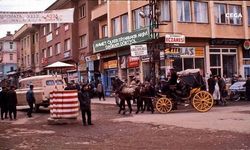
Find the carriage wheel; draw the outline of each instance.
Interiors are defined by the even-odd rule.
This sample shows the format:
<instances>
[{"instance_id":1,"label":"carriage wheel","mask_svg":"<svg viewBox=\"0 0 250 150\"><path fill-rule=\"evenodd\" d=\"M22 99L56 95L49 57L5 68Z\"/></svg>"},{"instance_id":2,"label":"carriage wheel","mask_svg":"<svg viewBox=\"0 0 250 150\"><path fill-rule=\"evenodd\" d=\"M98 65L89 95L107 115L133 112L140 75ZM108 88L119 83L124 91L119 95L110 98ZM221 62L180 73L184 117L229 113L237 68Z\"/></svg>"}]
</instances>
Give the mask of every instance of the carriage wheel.
<instances>
[{"instance_id":1,"label":"carriage wheel","mask_svg":"<svg viewBox=\"0 0 250 150\"><path fill-rule=\"evenodd\" d=\"M212 95L206 91L201 91L197 93L193 96L192 100L192 104L195 109L200 112L205 112L209 111L212 107L214 102Z\"/></svg>"},{"instance_id":2,"label":"carriage wheel","mask_svg":"<svg viewBox=\"0 0 250 150\"><path fill-rule=\"evenodd\" d=\"M161 98L157 100L156 104L156 108L158 112L163 113L167 113L171 111L172 107L172 103L170 99L166 98Z\"/></svg>"}]
</instances>

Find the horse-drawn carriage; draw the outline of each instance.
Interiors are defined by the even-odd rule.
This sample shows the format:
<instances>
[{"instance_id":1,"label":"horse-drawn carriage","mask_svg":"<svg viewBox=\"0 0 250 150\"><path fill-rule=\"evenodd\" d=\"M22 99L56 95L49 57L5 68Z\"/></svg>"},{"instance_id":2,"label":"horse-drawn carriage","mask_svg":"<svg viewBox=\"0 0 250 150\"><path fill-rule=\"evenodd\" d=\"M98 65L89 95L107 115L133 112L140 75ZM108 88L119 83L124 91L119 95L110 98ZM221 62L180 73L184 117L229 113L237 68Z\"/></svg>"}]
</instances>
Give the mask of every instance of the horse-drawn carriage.
<instances>
[{"instance_id":1,"label":"horse-drawn carriage","mask_svg":"<svg viewBox=\"0 0 250 150\"><path fill-rule=\"evenodd\" d=\"M189 69L177 73L179 77L179 78L176 85L168 85L170 90L167 92L158 94L158 96L155 100L155 106L157 110L161 113L167 113L171 111L173 107L173 105L176 105L182 103L187 104L191 104L197 111L201 112L205 112L209 111L212 107L214 102L212 95L208 92L204 90L203 90L202 86L205 86L200 83L202 81L202 77L199 73L200 69Z\"/></svg>"}]
</instances>

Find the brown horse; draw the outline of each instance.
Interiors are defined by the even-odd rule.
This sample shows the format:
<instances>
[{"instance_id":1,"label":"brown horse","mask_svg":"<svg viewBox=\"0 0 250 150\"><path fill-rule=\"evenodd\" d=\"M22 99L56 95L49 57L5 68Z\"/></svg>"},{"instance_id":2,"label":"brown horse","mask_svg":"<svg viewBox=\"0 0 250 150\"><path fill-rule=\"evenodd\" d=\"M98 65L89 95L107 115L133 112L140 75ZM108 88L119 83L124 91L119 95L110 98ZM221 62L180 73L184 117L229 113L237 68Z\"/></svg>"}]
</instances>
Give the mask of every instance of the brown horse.
<instances>
[{"instance_id":1,"label":"brown horse","mask_svg":"<svg viewBox=\"0 0 250 150\"><path fill-rule=\"evenodd\" d=\"M120 98L119 110L118 114L119 113L123 110L123 114L125 114L127 110L125 108L125 100L127 104L129 109L129 113L133 112L132 111L131 100L132 100L139 97L140 90L139 86L135 85L131 86L124 84L126 83L121 82L121 80L120 79L116 79L115 81L114 79L114 85L116 85L116 93L117 93L119 98Z\"/></svg>"}]
</instances>

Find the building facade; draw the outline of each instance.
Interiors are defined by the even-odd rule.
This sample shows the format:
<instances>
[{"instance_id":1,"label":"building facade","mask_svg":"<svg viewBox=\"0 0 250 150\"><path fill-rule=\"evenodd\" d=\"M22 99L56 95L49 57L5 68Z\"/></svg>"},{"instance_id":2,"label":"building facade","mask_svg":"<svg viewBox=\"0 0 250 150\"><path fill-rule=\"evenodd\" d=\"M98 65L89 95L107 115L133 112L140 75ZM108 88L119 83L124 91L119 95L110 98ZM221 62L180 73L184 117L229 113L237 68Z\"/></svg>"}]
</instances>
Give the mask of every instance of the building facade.
<instances>
[{"instance_id":1,"label":"building facade","mask_svg":"<svg viewBox=\"0 0 250 150\"><path fill-rule=\"evenodd\" d=\"M156 74L157 79L161 76L166 76L169 69L173 67L178 71L188 69L199 68L204 76L209 76L210 74L221 75L225 75L231 77L235 74L245 76L250 74L249 64L249 51L243 47L243 43L250 38L250 2L246 1L159 1L155 0L145 1L103 1L99 0L98 7L92 10L92 20L99 22L99 40L94 41L94 53L99 54L101 58L100 69L103 75L106 90L109 91L111 87L111 78L117 75L121 78L129 80L134 76L142 81L152 78L152 74ZM135 44L147 44L148 56L131 57L130 46ZM165 42L165 35L177 35L185 36L185 43L176 44ZM137 38L144 33L150 36L140 40ZM158 26L152 26L156 21ZM149 32L142 32L147 28ZM153 38L152 33L158 35ZM178 55L173 55L174 52L178 52ZM154 9L154 13L150 10Z\"/></svg>"},{"instance_id":2,"label":"building facade","mask_svg":"<svg viewBox=\"0 0 250 150\"><path fill-rule=\"evenodd\" d=\"M5 79L10 79L10 75L16 74L15 73L17 69L17 47L16 43L13 39L13 35L9 32L7 32L6 36L0 39L0 81L4 80Z\"/></svg>"},{"instance_id":3,"label":"building facade","mask_svg":"<svg viewBox=\"0 0 250 150\"><path fill-rule=\"evenodd\" d=\"M74 23L70 24L66 23L67 24L48 24L40 25L39 32L40 37L39 46L39 50L40 48L39 54L41 58L41 62L42 68L57 61L61 61L76 65L75 69L68 72L68 80L72 80L79 81L87 80L87 68L85 64L84 57L92 52L92 44L94 39L97 39L98 35L95 25L90 20L91 14L91 10L97 3L97 1L77 0L79 1L73 0L58 0L53 4L45 10L54 10L59 9L74 8Z\"/></svg>"},{"instance_id":4,"label":"building facade","mask_svg":"<svg viewBox=\"0 0 250 150\"><path fill-rule=\"evenodd\" d=\"M18 51L17 59L19 71L20 75L22 78L36 75L39 75L42 68L41 68L39 50L39 25L24 24L14 35L14 39L17 41L18 41L17 47Z\"/></svg>"}]
</instances>

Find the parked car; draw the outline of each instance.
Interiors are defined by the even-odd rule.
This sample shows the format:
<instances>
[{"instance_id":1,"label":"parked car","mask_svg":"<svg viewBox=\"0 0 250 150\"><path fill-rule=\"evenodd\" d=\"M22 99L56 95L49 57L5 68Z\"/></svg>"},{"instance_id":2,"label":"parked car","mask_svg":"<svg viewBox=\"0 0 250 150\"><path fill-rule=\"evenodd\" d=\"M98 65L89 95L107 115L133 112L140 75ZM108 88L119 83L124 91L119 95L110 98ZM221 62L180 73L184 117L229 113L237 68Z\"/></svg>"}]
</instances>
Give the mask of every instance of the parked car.
<instances>
[{"instance_id":1,"label":"parked car","mask_svg":"<svg viewBox=\"0 0 250 150\"><path fill-rule=\"evenodd\" d=\"M246 82L245 80L241 80L234 83L234 84L230 86L229 91L230 89L230 99L235 101L239 101L241 99L245 99L245 95L246 87L245 89L244 85Z\"/></svg>"},{"instance_id":2,"label":"parked car","mask_svg":"<svg viewBox=\"0 0 250 150\"><path fill-rule=\"evenodd\" d=\"M36 99L35 106L35 111L38 111L40 106L48 107L49 105L49 94L54 90L64 90L64 89L66 86L66 84L64 80L61 75L43 75L39 76L35 76L22 79L19 82L20 88L16 90L18 103L18 106L27 105L26 98L26 93L29 89L29 85L34 85L34 90L33 88L35 99Z\"/></svg>"}]
</instances>

